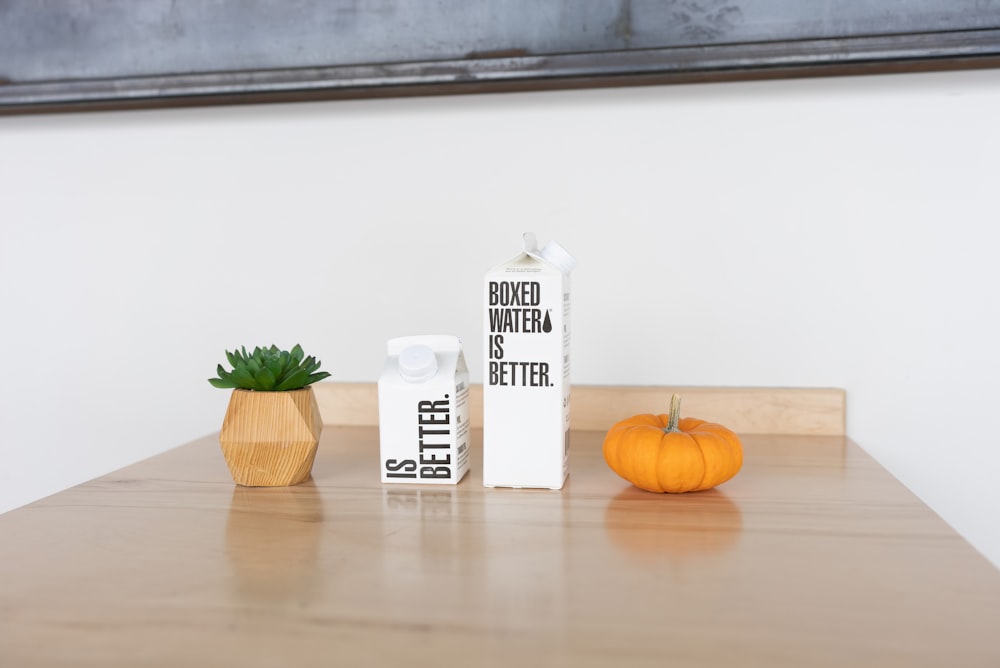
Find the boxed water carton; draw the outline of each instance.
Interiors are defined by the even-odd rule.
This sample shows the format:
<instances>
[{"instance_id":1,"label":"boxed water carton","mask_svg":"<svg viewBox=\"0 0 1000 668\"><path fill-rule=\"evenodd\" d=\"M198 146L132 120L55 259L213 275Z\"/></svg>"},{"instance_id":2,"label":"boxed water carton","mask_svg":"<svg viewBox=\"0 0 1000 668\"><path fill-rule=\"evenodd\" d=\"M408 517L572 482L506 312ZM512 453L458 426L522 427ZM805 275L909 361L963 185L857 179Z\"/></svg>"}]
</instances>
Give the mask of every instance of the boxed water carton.
<instances>
[{"instance_id":1,"label":"boxed water carton","mask_svg":"<svg viewBox=\"0 0 1000 668\"><path fill-rule=\"evenodd\" d=\"M469 373L464 357L460 340L455 336L430 335L393 338L388 341L386 363L378 382L381 482L443 484L457 484L469 469Z\"/></svg>"},{"instance_id":2,"label":"boxed water carton","mask_svg":"<svg viewBox=\"0 0 1000 668\"><path fill-rule=\"evenodd\" d=\"M569 275L575 264L571 255L553 240L539 250L533 233L524 234L523 252L489 271L485 278L485 333L483 482L487 486L545 488L560 489L568 473L570 398L570 288Z\"/></svg>"}]
</instances>

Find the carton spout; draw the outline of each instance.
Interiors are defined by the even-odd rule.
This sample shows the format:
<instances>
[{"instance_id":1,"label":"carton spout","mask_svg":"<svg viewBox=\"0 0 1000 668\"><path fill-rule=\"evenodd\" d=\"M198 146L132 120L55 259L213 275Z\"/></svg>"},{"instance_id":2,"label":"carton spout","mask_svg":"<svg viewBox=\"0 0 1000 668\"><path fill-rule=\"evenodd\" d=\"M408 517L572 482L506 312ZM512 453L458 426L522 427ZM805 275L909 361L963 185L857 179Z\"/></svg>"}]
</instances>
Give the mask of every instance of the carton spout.
<instances>
[{"instance_id":1,"label":"carton spout","mask_svg":"<svg viewBox=\"0 0 1000 668\"><path fill-rule=\"evenodd\" d=\"M525 232L523 235L523 249L526 254L530 255L534 255L538 253L537 239L534 233L530 232Z\"/></svg>"},{"instance_id":2,"label":"carton spout","mask_svg":"<svg viewBox=\"0 0 1000 668\"><path fill-rule=\"evenodd\" d=\"M539 250L535 234L530 232L523 233L524 253L528 256L547 263L567 275L576 267L576 260L565 248L551 239L544 247Z\"/></svg>"},{"instance_id":3,"label":"carton spout","mask_svg":"<svg viewBox=\"0 0 1000 668\"><path fill-rule=\"evenodd\" d=\"M569 274L575 267L576 261L565 248L553 240L550 240L541 250L539 255L548 262L560 270L565 274Z\"/></svg>"},{"instance_id":4,"label":"carton spout","mask_svg":"<svg viewBox=\"0 0 1000 668\"><path fill-rule=\"evenodd\" d=\"M436 375L438 368L437 358L433 349L426 345L418 344L404 348L399 355L399 372L402 379L411 383L419 383L427 381Z\"/></svg>"}]
</instances>

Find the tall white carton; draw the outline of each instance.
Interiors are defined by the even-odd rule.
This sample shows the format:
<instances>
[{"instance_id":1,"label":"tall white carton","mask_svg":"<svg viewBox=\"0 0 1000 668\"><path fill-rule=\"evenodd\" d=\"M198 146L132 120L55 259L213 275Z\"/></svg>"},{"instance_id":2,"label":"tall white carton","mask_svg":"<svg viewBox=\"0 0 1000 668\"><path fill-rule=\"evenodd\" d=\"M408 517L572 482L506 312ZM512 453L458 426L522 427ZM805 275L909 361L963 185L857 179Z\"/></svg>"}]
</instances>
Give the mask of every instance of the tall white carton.
<instances>
[{"instance_id":1,"label":"tall white carton","mask_svg":"<svg viewBox=\"0 0 1000 668\"><path fill-rule=\"evenodd\" d=\"M522 253L489 271L485 278L485 339L483 480L486 486L545 488L560 489L568 473L570 398L570 298L569 275L576 262L566 250L552 240L540 250L532 233L526 233Z\"/></svg>"},{"instance_id":2,"label":"tall white carton","mask_svg":"<svg viewBox=\"0 0 1000 668\"><path fill-rule=\"evenodd\" d=\"M383 483L457 484L469 469L469 374L459 338L452 336L428 335L395 338L388 341L386 363L378 382L381 478Z\"/></svg>"}]
</instances>

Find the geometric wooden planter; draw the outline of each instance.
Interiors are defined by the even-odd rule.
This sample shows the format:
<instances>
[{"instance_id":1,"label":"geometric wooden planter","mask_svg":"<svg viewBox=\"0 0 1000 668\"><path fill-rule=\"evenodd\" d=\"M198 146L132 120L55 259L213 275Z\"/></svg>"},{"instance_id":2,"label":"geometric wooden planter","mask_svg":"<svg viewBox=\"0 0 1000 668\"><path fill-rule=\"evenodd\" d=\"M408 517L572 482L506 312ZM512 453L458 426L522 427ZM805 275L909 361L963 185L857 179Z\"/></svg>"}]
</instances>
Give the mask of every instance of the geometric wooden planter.
<instances>
[{"instance_id":1,"label":"geometric wooden planter","mask_svg":"<svg viewBox=\"0 0 1000 668\"><path fill-rule=\"evenodd\" d=\"M230 401L220 435L222 451L234 481L243 486L285 486L298 484L309 478L322 429L322 421L317 403L311 386L299 390L270 392L234 389Z\"/></svg>"}]
</instances>

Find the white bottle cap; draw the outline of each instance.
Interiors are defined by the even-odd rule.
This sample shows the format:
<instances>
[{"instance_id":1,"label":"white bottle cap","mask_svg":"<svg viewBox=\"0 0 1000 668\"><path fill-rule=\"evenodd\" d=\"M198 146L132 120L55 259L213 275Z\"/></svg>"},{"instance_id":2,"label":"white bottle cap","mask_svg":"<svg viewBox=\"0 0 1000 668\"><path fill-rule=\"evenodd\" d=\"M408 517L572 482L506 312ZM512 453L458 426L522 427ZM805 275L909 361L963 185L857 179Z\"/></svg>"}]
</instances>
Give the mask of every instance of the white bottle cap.
<instances>
[{"instance_id":1,"label":"white bottle cap","mask_svg":"<svg viewBox=\"0 0 1000 668\"><path fill-rule=\"evenodd\" d=\"M438 367L437 360L434 352L429 346L417 344L403 349L399 355L399 368L400 376L408 382L416 383L428 380L436 374Z\"/></svg>"}]
</instances>

